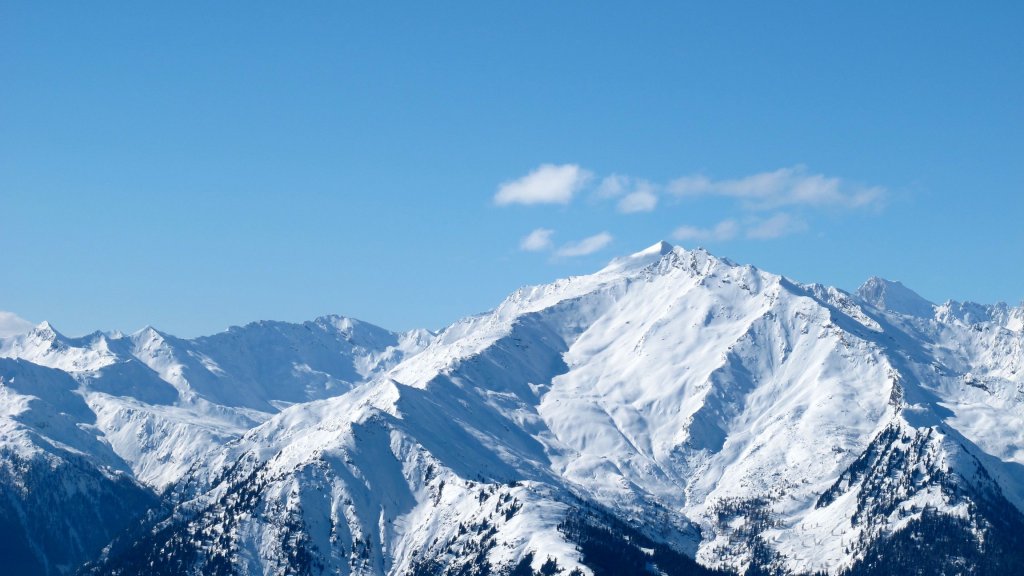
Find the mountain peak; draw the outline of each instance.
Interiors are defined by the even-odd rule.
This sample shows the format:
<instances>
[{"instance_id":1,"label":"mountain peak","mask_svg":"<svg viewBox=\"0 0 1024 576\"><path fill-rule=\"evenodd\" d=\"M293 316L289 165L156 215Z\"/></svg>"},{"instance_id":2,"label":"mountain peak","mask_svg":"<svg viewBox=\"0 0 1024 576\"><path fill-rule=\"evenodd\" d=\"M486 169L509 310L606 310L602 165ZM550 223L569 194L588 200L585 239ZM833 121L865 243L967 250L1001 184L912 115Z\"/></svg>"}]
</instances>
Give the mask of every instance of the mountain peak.
<instances>
[{"instance_id":1,"label":"mountain peak","mask_svg":"<svg viewBox=\"0 0 1024 576\"><path fill-rule=\"evenodd\" d=\"M40 339L50 341L57 340L63 336L47 321L43 321L37 325L31 330L30 334Z\"/></svg>"},{"instance_id":2,"label":"mountain peak","mask_svg":"<svg viewBox=\"0 0 1024 576\"><path fill-rule=\"evenodd\" d=\"M1019 438L1022 335L975 322L995 322L1020 330L1024 309L954 303L935 306L900 283L871 277L854 296L822 285L804 285L710 253L661 242L612 262L603 271L519 289L492 311L461 320L437 336L425 330L396 333L345 316L324 316L301 324L264 320L186 341L146 326L126 342L108 343L100 333L65 340L46 322L31 336L0 341L0 451L22 458L0 475L0 489L24 514L11 517L20 559L74 531L103 536L60 566L91 573L151 573L153 562L203 573L224 570L297 573L314 564L327 572L508 573L547 573L637 574L649 572L723 573L863 573L896 557L924 562L937 555L925 535L938 534L960 543L948 565L922 564L926 573L980 572L990 562L1024 563L1016 537L1024 531L1024 482ZM130 514L111 507L138 492L137 480L152 498ZM598 546L621 548L627 562L588 552ZM91 513L114 509L118 523Z\"/></svg>"},{"instance_id":3,"label":"mountain peak","mask_svg":"<svg viewBox=\"0 0 1024 576\"><path fill-rule=\"evenodd\" d=\"M313 322L326 326L330 326L339 331L345 333L350 333L358 327L365 323L357 319L337 314L329 314L318 317Z\"/></svg>"},{"instance_id":4,"label":"mountain peak","mask_svg":"<svg viewBox=\"0 0 1024 576\"><path fill-rule=\"evenodd\" d=\"M916 317L929 318L933 316L935 305L898 281L891 281L874 275L858 288L857 295L864 301L878 309Z\"/></svg>"},{"instance_id":5,"label":"mountain peak","mask_svg":"<svg viewBox=\"0 0 1024 576\"><path fill-rule=\"evenodd\" d=\"M161 332L151 325L148 324L133 334L141 336L163 335Z\"/></svg>"},{"instance_id":6,"label":"mountain peak","mask_svg":"<svg viewBox=\"0 0 1024 576\"><path fill-rule=\"evenodd\" d=\"M601 272L630 270L642 268L659 261L672 254L676 253L677 247L665 241L660 241L642 250L626 256L613 259Z\"/></svg>"},{"instance_id":7,"label":"mountain peak","mask_svg":"<svg viewBox=\"0 0 1024 576\"><path fill-rule=\"evenodd\" d=\"M162 343L167 341L167 335L150 325L146 325L146 326L130 335L131 340L137 344L142 343Z\"/></svg>"},{"instance_id":8,"label":"mountain peak","mask_svg":"<svg viewBox=\"0 0 1024 576\"><path fill-rule=\"evenodd\" d=\"M674 251L675 246L665 240L661 240L651 246L632 255L635 256L644 256L657 255L664 256Z\"/></svg>"}]
</instances>

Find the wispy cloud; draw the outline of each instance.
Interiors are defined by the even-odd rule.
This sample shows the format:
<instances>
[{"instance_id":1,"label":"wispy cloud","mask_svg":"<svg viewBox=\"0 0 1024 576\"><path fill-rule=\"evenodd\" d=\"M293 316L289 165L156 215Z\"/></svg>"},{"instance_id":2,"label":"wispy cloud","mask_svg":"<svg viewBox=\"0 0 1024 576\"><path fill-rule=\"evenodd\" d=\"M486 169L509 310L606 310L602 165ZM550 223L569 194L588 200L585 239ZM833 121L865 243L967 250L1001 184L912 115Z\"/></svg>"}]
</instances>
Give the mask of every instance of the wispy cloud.
<instances>
[{"instance_id":1,"label":"wispy cloud","mask_svg":"<svg viewBox=\"0 0 1024 576\"><path fill-rule=\"evenodd\" d=\"M525 176L501 185L494 197L495 204L568 204L585 189L592 200L609 204L620 214L637 214L669 210L682 205L689 205L688 213L696 213L700 200L705 200L717 210L726 209L729 216L713 225L680 225L671 236L679 241L720 242L738 239L770 240L808 231L816 216L827 211L833 214L849 211L882 208L888 193L885 187L859 184L839 177L812 172L802 164L735 178L717 179L699 174L658 182L617 172L603 177L594 184L592 172L574 164L544 164ZM555 248L552 229L538 228L520 240L520 250L533 252L552 251L558 256L581 256L598 251L611 242L612 236L606 232Z\"/></svg>"},{"instance_id":2,"label":"wispy cloud","mask_svg":"<svg viewBox=\"0 0 1024 576\"><path fill-rule=\"evenodd\" d=\"M658 202L658 197L655 193L653 186L647 183L641 183L637 189L623 197L619 202L617 207L619 212L624 213L650 212L654 210Z\"/></svg>"},{"instance_id":3,"label":"wispy cloud","mask_svg":"<svg viewBox=\"0 0 1024 576\"><path fill-rule=\"evenodd\" d=\"M692 226L682 226L676 229L673 233L673 238L680 241L725 241L730 240L737 236L740 230L740 225L734 220L728 219L720 222L714 226L709 228L703 228Z\"/></svg>"},{"instance_id":4,"label":"wispy cloud","mask_svg":"<svg viewBox=\"0 0 1024 576\"><path fill-rule=\"evenodd\" d=\"M741 222L734 219L726 219L711 227L704 228L690 225L679 226L673 233L673 238L680 241L699 241L721 242L730 240L740 237L757 240L769 240L805 231L808 227L806 222L800 218L787 213L777 213L767 218L763 218L756 216L747 217Z\"/></svg>"},{"instance_id":5,"label":"wispy cloud","mask_svg":"<svg viewBox=\"0 0 1024 576\"><path fill-rule=\"evenodd\" d=\"M553 245L552 238L554 230L542 228L537 228L521 239L520 249L524 251L537 252L551 249Z\"/></svg>"},{"instance_id":6,"label":"wispy cloud","mask_svg":"<svg viewBox=\"0 0 1024 576\"><path fill-rule=\"evenodd\" d=\"M0 337L6 337L29 332L34 326L32 323L11 312L4 311L0 311Z\"/></svg>"},{"instance_id":7,"label":"wispy cloud","mask_svg":"<svg viewBox=\"0 0 1024 576\"><path fill-rule=\"evenodd\" d=\"M886 190L879 186L865 186L848 182L840 178L811 173L802 165L756 174L737 179L715 180L699 175L680 178L669 183L666 188L668 192L680 197L715 196L734 198L742 202L742 208L750 210L769 210L785 206L835 207L858 208L880 205L884 198Z\"/></svg>"},{"instance_id":8,"label":"wispy cloud","mask_svg":"<svg viewBox=\"0 0 1024 576\"><path fill-rule=\"evenodd\" d=\"M612 174L603 178L594 191L594 195L598 198L604 199L617 197L627 192L631 185L632 179L627 176L619 174Z\"/></svg>"},{"instance_id":9,"label":"wispy cloud","mask_svg":"<svg viewBox=\"0 0 1024 576\"><path fill-rule=\"evenodd\" d=\"M501 206L513 204L568 204L572 198L591 178L591 173L574 164L555 165L551 164L544 164L521 178L501 184L494 197L494 202Z\"/></svg>"},{"instance_id":10,"label":"wispy cloud","mask_svg":"<svg viewBox=\"0 0 1024 576\"><path fill-rule=\"evenodd\" d=\"M613 236L606 232L601 233L585 238L579 241L566 244L559 248L556 253L557 256L566 257L573 257L589 255L599 251L612 242Z\"/></svg>"},{"instance_id":11,"label":"wispy cloud","mask_svg":"<svg viewBox=\"0 0 1024 576\"><path fill-rule=\"evenodd\" d=\"M594 191L593 196L599 199L619 198L617 205L618 212L626 214L653 211L658 203L659 186L647 180L634 178L619 174L614 174L604 177Z\"/></svg>"},{"instance_id":12,"label":"wispy cloud","mask_svg":"<svg viewBox=\"0 0 1024 576\"><path fill-rule=\"evenodd\" d=\"M753 239L773 239L805 231L808 227L806 223L801 219L786 213L778 213L766 219L754 222L746 231L746 237Z\"/></svg>"}]
</instances>

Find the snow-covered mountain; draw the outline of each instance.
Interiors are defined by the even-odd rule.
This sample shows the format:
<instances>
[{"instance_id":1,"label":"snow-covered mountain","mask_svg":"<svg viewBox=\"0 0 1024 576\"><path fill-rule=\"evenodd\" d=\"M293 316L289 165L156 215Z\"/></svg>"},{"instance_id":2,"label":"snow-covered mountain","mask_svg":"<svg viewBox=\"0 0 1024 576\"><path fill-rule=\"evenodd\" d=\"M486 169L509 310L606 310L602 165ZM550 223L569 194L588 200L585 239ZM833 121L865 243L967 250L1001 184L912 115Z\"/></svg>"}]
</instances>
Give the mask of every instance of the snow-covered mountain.
<instances>
[{"instance_id":1,"label":"snow-covered mountain","mask_svg":"<svg viewBox=\"0 0 1024 576\"><path fill-rule=\"evenodd\" d=\"M425 329L399 334L353 319L330 315L301 324L258 322L211 336L188 340L176 338L149 327L131 335L98 332L81 338L67 338L45 322L27 334L0 341L0 357L17 358L66 372L81 384L80 392L96 416L96 424L117 454L128 462L138 480L161 490L179 478L190 467L205 458L208 451L235 438L283 408L296 403L338 395L388 369L429 343L433 335Z\"/></svg>"},{"instance_id":2,"label":"snow-covered mountain","mask_svg":"<svg viewBox=\"0 0 1024 576\"><path fill-rule=\"evenodd\" d=\"M67 338L45 322L28 333L0 340L0 419L4 504L1 532L12 536L12 551L25 557L26 566L38 566L42 573L68 573L93 556L136 516L157 504L156 495L221 447L291 404L342 394L422 348L434 337L427 330L398 334L352 319L334 316L300 324L259 322L208 337L183 341L148 327L132 335L97 333L81 338ZM67 506L82 507L87 511L79 513Z\"/></svg>"},{"instance_id":3,"label":"snow-covered mountain","mask_svg":"<svg viewBox=\"0 0 1024 576\"><path fill-rule=\"evenodd\" d=\"M47 326L3 344L0 354L70 373L65 389L89 406L80 418L95 441L109 445L107 460L89 456L99 471L123 474L136 485L166 489L159 504L82 570L93 574L688 574L711 573L846 574L947 573L1001 574L1024 570L1024 307L950 302L935 306L899 283L873 278L854 294L819 285L806 285L709 254L659 243L594 273L516 291L492 311L457 322L440 333L395 334L332 318L301 325L263 323L188 342L152 331L66 340Z\"/></svg>"},{"instance_id":4,"label":"snow-covered mountain","mask_svg":"<svg viewBox=\"0 0 1024 576\"><path fill-rule=\"evenodd\" d=\"M137 516L158 504L158 498L133 478L129 467L111 448L95 424L97 419L77 390L78 383L66 373L20 360L0 358L0 539L3 543L4 572L12 574L47 574L70 573L84 560L94 556Z\"/></svg>"}]
</instances>

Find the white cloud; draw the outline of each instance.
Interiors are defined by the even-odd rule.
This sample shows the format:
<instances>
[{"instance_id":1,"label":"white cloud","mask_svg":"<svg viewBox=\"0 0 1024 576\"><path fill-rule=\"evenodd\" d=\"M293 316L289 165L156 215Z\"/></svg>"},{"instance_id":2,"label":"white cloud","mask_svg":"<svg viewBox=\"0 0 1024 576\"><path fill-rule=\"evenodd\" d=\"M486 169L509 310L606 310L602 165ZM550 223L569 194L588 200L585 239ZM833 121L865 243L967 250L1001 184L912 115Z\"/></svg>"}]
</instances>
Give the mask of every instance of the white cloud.
<instances>
[{"instance_id":1,"label":"white cloud","mask_svg":"<svg viewBox=\"0 0 1024 576\"><path fill-rule=\"evenodd\" d=\"M676 179L667 186L669 192L678 196L699 196L703 195L729 197L741 200L744 208L754 210L767 210L784 206L840 207L857 208L880 205L885 195L885 189L878 186L863 186L847 182L837 177L809 173L804 166L796 166L729 180L714 180L698 175Z\"/></svg>"},{"instance_id":2,"label":"white cloud","mask_svg":"<svg viewBox=\"0 0 1024 576\"><path fill-rule=\"evenodd\" d=\"M777 238L795 233L801 232L807 229L807 224L802 220L791 215L783 213L778 213L769 218L757 222L750 227L746 233L747 237L753 239L772 239Z\"/></svg>"},{"instance_id":3,"label":"white cloud","mask_svg":"<svg viewBox=\"0 0 1024 576\"><path fill-rule=\"evenodd\" d=\"M673 238L683 241L726 241L734 239L767 240L807 231L815 214L824 211L882 208L888 191L883 187L863 185L832 176L810 172L803 164L731 179L715 179L699 174L682 177L668 182L654 182L624 174L609 174L591 187L592 173L575 164L543 164L522 178L501 184L493 198L497 205L522 204L569 204L581 190L587 189L591 199L613 202L617 212L624 214L651 212L676 199L716 199L734 212L733 216L709 227L685 225L674 230ZM579 256L594 253L612 241L611 234L603 233L555 248L552 230L538 228L520 240L520 250L534 252L552 250L559 256Z\"/></svg>"},{"instance_id":4,"label":"white cloud","mask_svg":"<svg viewBox=\"0 0 1024 576\"><path fill-rule=\"evenodd\" d=\"M647 182L642 181L637 184L636 189L622 198L618 204L618 211L622 213L651 212L657 206L658 198L654 190L654 186Z\"/></svg>"},{"instance_id":5,"label":"white cloud","mask_svg":"<svg viewBox=\"0 0 1024 576\"><path fill-rule=\"evenodd\" d=\"M577 242L566 244L559 248L556 254L563 257L571 257L582 256L592 254L606 247L614 239L608 232L601 232L601 233L585 238Z\"/></svg>"},{"instance_id":6,"label":"white cloud","mask_svg":"<svg viewBox=\"0 0 1024 576\"><path fill-rule=\"evenodd\" d=\"M549 203L560 204L568 204L575 193L581 189L591 177L591 173L574 164L556 165L544 164L522 178L501 184L494 197L494 202L501 206L512 204L524 204L528 205Z\"/></svg>"},{"instance_id":7,"label":"white cloud","mask_svg":"<svg viewBox=\"0 0 1024 576\"><path fill-rule=\"evenodd\" d=\"M739 225L735 220L727 219L710 228L702 228L691 226L682 226L676 229L673 233L673 238L682 241L726 241L736 237L740 229Z\"/></svg>"},{"instance_id":8,"label":"white cloud","mask_svg":"<svg viewBox=\"0 0 1024 576\"><path fill-rule=\"evenodd\" d=\"M745 238L757 240L769 240L804 231L808 226L802 219L786 213L779 213L765 219L757 218L748 219L742 224L733 219L726 219L709 228L704 228L692 226L682 226L673 231L673 238L682 241L727 241L738 237L742 234Z\"/></svg>"},{"instance_id":9,"label":"white cloud","mask_svg":"<svg viewBox=\"0 0 1024 576\"><path fill-rule=\"evenodd\" d=\"M678 196L693 196L708 193L713 187L713 183L707 178L703 176L697 175L695 176L689 176L678 178L670 182L668 186L669 192Z\"/></svg>"},{"instance_id":10,"label":"white cloud","mask_svg":"<svg viewBox=\"0 0 1024 576\"><path fill-rule=\"evenodd\" d=\"M598 198L611 198L619 196L627 191L631 183L631 179L627 176L617 174L613 174L603 178L597 187L595 194Z\"/></svg>"},{"instance_id":11,"label":"white cloud","mask_svg":"<svg viewBox=\"0 0 1024 576\"><path fill-rule=\"evenodd\" d=\"M552 247L552 236L555 230L539 228L531 232L520 241L520 250L534 252L547 250Z\"/></svg>"},{"instance_id":12,"label":"white cloud","mask_svg":"<svg viewBox=\"0 0 1024 576\"><path fill-rule=\"evenodd\" d=\"M621 213L651 212L658 204L658 186L646 180L634 178L619 174L612 174L602 179L594 193L595 198L604 199L621 197L617 204L617 210Z\"/></svg>"},{"instance_id":13,"label":"white cloud","mask_svg":"<svg viewBox=\"0 0 1024 576\"><path fill-rule=\"evenodd\" d=\"M0 337L6 337L29 332L34 326L32 323L22 318L11 312L4 311L0 311Z\"/></svg>"}]
</instances>

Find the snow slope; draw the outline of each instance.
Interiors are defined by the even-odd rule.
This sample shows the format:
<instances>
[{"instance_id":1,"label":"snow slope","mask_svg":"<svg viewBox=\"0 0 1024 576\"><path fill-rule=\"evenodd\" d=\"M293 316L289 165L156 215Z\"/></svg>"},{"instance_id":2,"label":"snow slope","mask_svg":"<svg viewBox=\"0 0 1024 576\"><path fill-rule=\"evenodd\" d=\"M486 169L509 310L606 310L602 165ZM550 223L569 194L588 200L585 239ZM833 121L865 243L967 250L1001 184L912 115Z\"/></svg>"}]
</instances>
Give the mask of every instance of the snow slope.
<instances>
[{"instance_id":1,"label":"snow slope","mask_svg":"<svg viewBox=\"0 0 1024 576\"><path fill-rule=\"evenodd\" d=\"M176 494L189 518L140 537L134 555L113 555L104 566L130 574L132 564L176 542L176 558L195 557L178 533L216 533L208 545L225 564L253 572L281 572L295 554L329 574L476 573L484 566L508 570L527 559L535 571L548 555L565 568L592 573L578 535L559 528L575 510L596 510L710 566L743 572L755 566L790 573L855 569L869 561L875 545L935 515L967 521L972 534L993 534L992 507L1020 516L1022 402L1020 308L928 303L901 285L873 278L855 295L819 285L804 285L695 250L660 243L591 274L518 290L491 312L454 323L423 350L367 384L335 398L290 407L244 435L191 474ZM180 564L180 570L210 571L210 560Z\"/></svg>"},{"instance_id":2,"label":"snow slope","mask_svg":"<svg viewBox=\"0 0 1024 576\"><path fill-rule=\"evenodd\" d=\"M128 462L139 480L159 490L169 486L206 455L291 404L340 394L422 348L434 336L425 330L396 334L361 321L330 315L307 323L259 322L211 336L188 340L176 338L149 327L129 336L99 332L80 338L67 338L45 322L27 334L0 341L0 357L18 358L68 373L80 384L79 392L96 416L96 424L119 456Z\"/></svg>"},{"instance_id":3,"label":"snow slope","mask_svg":"<svg viewBox=\"0 0 1024 576\"><path fill-rule=\"evenodd\" d=\"M1010 573L1023 562L1024 498L1024 307L950 302L936 306L899 283L873 278L855 293L795 281L708 254L659 243L590 274L518 290L488 313L460 320L440 333L396 334L333 317L299 325L264 322L188 342L148 329L129 337L102 335L66 340L47 326L0 346L0 354L60 368L73 375L103 437L142 482L166 489L163 508L135 532L118 539L86 572L192 574L467 574L550 572L549 559L565 572L702 574L699 565L735 572L881 574L885 558L935 560L938 572ZM956 558L931 550L942 538L961 543Z\"/></svg>"},{"instance_id":4,"label":"snow slope","mask_svg":"<svg viewBox=\"0 0 1024 576\"><path fill-rule=\"evenodd\" d=\"M26 361L0 358L0 539L3 543L4 570L13 574L67 574L87 559L97 556L105 545L139 515L157 504L155 496L133 479L129 468L104 439L87 404L76 391L79 384L64 372L39 366Z\"/></svg>"}]
</instances>

